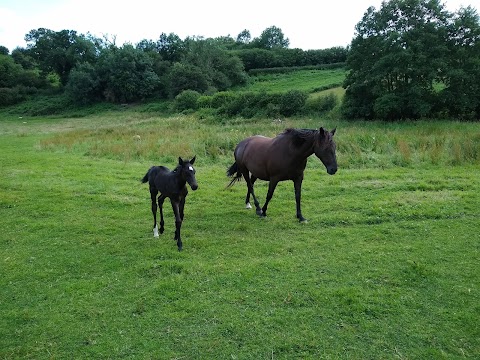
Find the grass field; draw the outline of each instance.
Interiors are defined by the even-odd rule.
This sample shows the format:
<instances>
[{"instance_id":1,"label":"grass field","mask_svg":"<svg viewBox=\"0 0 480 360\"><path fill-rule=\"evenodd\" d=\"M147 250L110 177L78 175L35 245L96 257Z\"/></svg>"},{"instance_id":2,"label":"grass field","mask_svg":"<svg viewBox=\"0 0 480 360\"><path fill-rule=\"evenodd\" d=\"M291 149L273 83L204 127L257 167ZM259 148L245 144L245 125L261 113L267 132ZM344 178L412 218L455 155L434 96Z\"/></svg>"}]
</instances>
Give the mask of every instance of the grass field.
<instances>
[{"instance_id":1,"label":"grass field","mask_svg":"<svg viewBox=\"0 0 480 360\"><path fill-rule=\"evenodd\" d=\"M346 72L344 69L334 69L330 70L301 70L289 73L265 74L254 76L251 84L243 88L242 91L255 91L278 92L284 92L292 89L310 92L315 92L324 87L332 86L332 84L337 84L338 87L343 83Z\"/></svg>"},{"instance_id":2,"label":"grass field","mask_svg":"<svg viewBox=\"0 0 480 360\"><path fill-rule=\"evenodd\" d=\"M0 217L2 231L0 237L0 358L5 359L341 359L474 359L480 357L480 264L480 123L435 122L397 123L352 123L306 119L230 121L224 125L206 124L192 116L160 117L128 110L75 119L23 118L3 116L0 122ZM309 159L303 189L303 212L309 223L297 223L292 183L280 183L270 204L268 219L259 219L252 210L244 210L245 182L226 190L225 168L232 163L232 149L244 136L259 133L272 136L288 127L337 127L339 172L329 177L316 157ZM152 164L174 167L178 156L195 156L199 190L189 193L182 231L184 250L179 253L173 240L174 222L170 206L166 206L166 232L158 239L153 238L148 188L138 181ZM266 183L255 184L261 201L266 197Z\"/></svg>"}]
</instances>

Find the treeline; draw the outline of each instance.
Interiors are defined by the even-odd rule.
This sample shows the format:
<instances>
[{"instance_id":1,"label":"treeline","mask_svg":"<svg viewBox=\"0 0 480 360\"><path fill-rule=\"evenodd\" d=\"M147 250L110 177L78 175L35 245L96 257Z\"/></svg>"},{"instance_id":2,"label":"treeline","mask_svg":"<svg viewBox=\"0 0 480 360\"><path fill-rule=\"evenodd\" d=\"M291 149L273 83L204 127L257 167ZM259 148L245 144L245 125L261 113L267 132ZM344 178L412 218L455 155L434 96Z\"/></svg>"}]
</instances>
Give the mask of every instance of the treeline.
<instances>
[{"instance_id":1,"label":"treeline","mask_svg":"<svg viewBox=\"0 0 480 360\"><path fill-rule=\"evenodd\" d=\"M344 85L346 92L343 103L343 114L345 118L380 119L387 120L429 118L480 119L480 19L476 9L471 7L461 8L454 13L448 12L439 0L393 0L383 2L379 11L372 7L368 9L363 18L356 26L356 36L351 43L347 63L348 72Z\"/></svg>"},{"instance_id":2,"label":"treeline","mask_svg":"<svg viewBox=\"0 0 480 360\"><path fill-rule=\"evenodd\" d=\"M157 40L143 40L136 44L116 45L115 39L97 38L89 34L85 35L72 30L54 31L42 28L30 31L25 37L27 48L16 48L10 53L6 47L0 46L0 106L15 104L40 91L56 91L64 94L76 104L91 104L97 102L130 103L149 98L173 99L184 90L191 90L203 94L211 94L247 84L250 72L256 69L316 66L346 61L348 50L342 47L319 50L288 49L289 41L280 28L273 26L264 30L260 37L252 39L248 30L242 31L235 39L229 36L216 38L187 37L183 40L174 33L162 33Z\"/></svg>"}]
</instances>

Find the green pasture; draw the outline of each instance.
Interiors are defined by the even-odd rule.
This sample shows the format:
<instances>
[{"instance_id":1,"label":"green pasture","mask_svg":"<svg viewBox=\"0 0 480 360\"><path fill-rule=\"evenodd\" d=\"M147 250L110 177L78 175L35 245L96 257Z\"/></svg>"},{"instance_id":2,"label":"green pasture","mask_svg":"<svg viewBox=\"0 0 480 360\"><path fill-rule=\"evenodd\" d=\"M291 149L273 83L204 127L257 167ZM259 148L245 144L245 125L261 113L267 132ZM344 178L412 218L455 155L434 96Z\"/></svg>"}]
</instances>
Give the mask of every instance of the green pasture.
<instances>
[{"instance_id":1,"label":"green pasture","mask_svg":"<svg viewBox=\"0 0 480 360\"><path fill-rule=\"evenodd\" d=\"M220 126L192 115L165 117L126 109L78 118L29 118L3 114L0 120L0 254L0 359L474 359L480 357L480 152L480 124L455 122L355 123L316 119L233 119ZM339 171L330 177L316 157L309 158L303 188L303 214L309 221L305 225L296 222L293 184L286 182L277 187L266 219L259 219L252 210L244 209L245 185L243 181L228 189L225 170L233 162L232 149L241 138L258 133L273 136L287 127L311 128L321 126L335 128ZM175 166L178 156L187 157L197 155L196 167L199 190L189 192L182 231L184 250L179 253L173 239L174 222L170 206L165 203L166 231L154 240L148 189L139 180L151 165ZM255 185L261 201L265 198L267 183L259 181Z\"/></svg>"},{"instance_id":2,"label":"green pasture","mask_svg":"<svg viewBox=\"0 0 480 360\"><path fill-rule=\"evenodd\" d=\"M278 92L284 92L292 89L309 92L315 92L334 85L340 86L343 82L345 78L346 70L341 68L337 69L321 70L300 70L288 73L277 73L261 74L253 76L250 84L245 87L242 87L241 91L255 91Z\"/></svg>"}]
</instances>

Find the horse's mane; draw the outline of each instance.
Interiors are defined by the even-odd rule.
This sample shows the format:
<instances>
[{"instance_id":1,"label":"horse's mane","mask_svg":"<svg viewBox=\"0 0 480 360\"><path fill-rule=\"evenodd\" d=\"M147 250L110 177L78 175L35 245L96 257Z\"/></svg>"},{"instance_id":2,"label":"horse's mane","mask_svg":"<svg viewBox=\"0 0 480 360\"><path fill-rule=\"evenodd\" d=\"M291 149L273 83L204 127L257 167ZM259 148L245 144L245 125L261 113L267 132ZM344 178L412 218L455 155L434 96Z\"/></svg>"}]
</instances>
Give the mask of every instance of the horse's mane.
<instances>
[{"instance_id":1,"label":"horse's mane","mask_svg":"<svg viewBox=\"0 0 480 360\"><path fill-rule=\"evenodd\" d=\"M304 144L306 140L311 138L316 132L318 130L314 129L301 129L287 128L282 134L290 137L293 145L296 147L299 147Z\"/></svg>"}]
</instances>

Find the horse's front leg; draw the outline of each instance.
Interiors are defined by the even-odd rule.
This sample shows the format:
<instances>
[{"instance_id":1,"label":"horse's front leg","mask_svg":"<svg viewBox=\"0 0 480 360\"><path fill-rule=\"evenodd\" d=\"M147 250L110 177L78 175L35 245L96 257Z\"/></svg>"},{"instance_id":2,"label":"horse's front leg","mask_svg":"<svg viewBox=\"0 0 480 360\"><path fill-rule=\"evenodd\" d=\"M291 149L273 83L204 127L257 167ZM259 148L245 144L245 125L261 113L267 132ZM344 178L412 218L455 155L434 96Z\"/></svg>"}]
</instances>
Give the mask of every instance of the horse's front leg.
<instances>
[{"instance_id":1,"label":"horse's front leg","mask_svg":"<svg viewBox=\"0 0 480 360\"><path fill-rule=\"evenodd\" d=\"M296 203L296 216L300 222L307 222L307 219L304 218L301 212L301 190L303 179L303 175L294 180L295 197Z\"/></svg>"},{"instance_id":2,"label":"horse's front leg","mask_svg":"<svg viewBox=\"0 0 480 360\"><path fill-rule=\"evenodd\" d=\"M158 202L160 213L160 234L163 234L164 230L164 222L163 207L164 201L166 197L162 195L161 194L158 198Z\"/></svg>"},{"instance_id":3,"label":"horse's front leg","mask_svg":"<svg viewBox=\"0 0 480 360\"><path fill-rule=\"evenodd\" d=\"M174 240L176 240L178 249L180 252L182 249L182 245L181 236L180 232L182 223L182 218L180 212L180 202L182 201L177 200L173 200L171 199L172 208L174 213L175 219L175 225L176 227Z\"/></svg>"},{"instance_id":4,"label":"horse's front leg","mask_svg":"<svg viewBox=\"0 0 480 360\"><path fill-rule=\"evenodd\" d=\"M156 217L157 209L156 197L158 193L158 191L152 188L150 189L151 197L151 209L153 216L154 223L153 225L153 229L154 237L158 237L159 236L158 233L157 221Z\"/></svg>"},{"instance_id":5,"label":"horse's front leg","mask_svg":"<svg viewBox=\"0 0 480 360\"><path fill-rule=\"evenodd\" d=\"M271 179L269 183L269 186L267 195L265 203L262 209L262 214L260 215L266 217L266 213L268 205L273 196L273 194L278 183L278 180L275 180Z\"/></svg>"}]
</instances>

